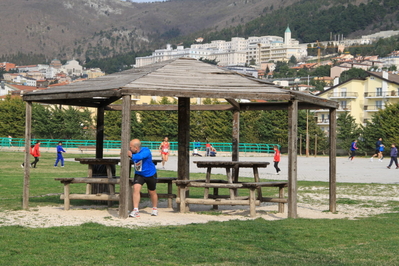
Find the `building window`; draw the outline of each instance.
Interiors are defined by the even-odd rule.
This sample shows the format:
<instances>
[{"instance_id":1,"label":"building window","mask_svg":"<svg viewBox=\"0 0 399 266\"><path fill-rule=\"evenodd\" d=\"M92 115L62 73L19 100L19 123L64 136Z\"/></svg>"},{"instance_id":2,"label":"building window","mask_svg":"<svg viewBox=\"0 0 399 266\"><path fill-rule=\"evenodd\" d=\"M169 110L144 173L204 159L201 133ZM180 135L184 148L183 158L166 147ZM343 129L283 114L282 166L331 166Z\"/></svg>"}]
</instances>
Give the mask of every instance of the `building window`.
<instances>
[{"instance_id":1,"label":"building window","mask_svg":"<svg viewBox=\"0 0 399 266\"><path fill-rule=\"evenodd\" d=\"M382 88L376 88L376 96L382 96Z\"/></svg>"},{"instance_id":2,"label":"building window","mask_svg":"<svg viewBox=\"0 0 399 266\"><path fill-rule=\"evenodd\" d=\"M344 111L347 107L347 101L340 101L340 105L341 109L344 109Z\"/></svg>"},{"instance_id":3,"label":"building window","mask_svg":"<svg viewBox=\"0 0 399 266\"><path fill-rule=\"evenodd\" d=\"M347 95L347 89L345 88L341 88L341 97L346 97Z\"/></svg>"},{"instance_id":4,"label":"building window","mask_svg":"<svg viewBox=\"0 0 399 266\"><path fill-rule=\"evenodd\" d=\"M376 108L378 109L382 109L383 106L383 102L381 101L376 101Z\"/></svg>"}]
</instances>

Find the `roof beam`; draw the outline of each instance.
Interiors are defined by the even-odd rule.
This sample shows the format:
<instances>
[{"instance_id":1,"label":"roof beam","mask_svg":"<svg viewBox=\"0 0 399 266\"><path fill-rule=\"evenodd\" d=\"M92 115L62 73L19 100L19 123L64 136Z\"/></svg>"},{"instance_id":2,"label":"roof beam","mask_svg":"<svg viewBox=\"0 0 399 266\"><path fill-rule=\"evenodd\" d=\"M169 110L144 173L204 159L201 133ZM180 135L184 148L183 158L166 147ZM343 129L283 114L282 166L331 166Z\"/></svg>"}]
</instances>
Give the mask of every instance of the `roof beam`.
<instances>
[{"instance_id":1,"label":"roof beam","mask_svg":"<svg viewBox=\"0 0 399 266\"><path fill-rule=\"evenodd\" d=\"M131 111L177 111L179 106L175 105L131 105ZM233 109L235 108L230 105L224 104L217 104L213 105L190 105L190 110L193 111L218 111L235 110ZM121 105L113 104L105 107L105 110L119 111L123 110L122 109Z\"/></svg>"},{"instance_id":2,"label":"roof beam","mask_svg":"<svg viewBox=\"0 0 399 266\"><path fill-rule=\"evenodd\" d=\"M235 99L227 98L226 97L226 101L230 103L236 110L240 110L240 103L238 103Z\"/></svg>"}]
</instances>

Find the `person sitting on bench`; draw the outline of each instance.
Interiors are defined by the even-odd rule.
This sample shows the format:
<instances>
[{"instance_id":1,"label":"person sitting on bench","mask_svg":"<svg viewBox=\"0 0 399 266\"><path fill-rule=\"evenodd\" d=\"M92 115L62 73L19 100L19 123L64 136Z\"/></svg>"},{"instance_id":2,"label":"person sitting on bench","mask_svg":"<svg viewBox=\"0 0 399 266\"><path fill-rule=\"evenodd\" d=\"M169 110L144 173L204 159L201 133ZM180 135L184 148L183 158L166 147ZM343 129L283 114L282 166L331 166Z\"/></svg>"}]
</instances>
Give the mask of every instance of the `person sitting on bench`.
<instances>
[{"instance_id":1,"label":"person sitting on bench","mask_svg":"<svg viewBox=\"0 0 399 266\"><path fill-rule=\"evenodd\" d=\"M217 152L215 148L211 145L210 148L210 152L209 156L214 157L216 156Z\"/></svg>"}]
</instances>

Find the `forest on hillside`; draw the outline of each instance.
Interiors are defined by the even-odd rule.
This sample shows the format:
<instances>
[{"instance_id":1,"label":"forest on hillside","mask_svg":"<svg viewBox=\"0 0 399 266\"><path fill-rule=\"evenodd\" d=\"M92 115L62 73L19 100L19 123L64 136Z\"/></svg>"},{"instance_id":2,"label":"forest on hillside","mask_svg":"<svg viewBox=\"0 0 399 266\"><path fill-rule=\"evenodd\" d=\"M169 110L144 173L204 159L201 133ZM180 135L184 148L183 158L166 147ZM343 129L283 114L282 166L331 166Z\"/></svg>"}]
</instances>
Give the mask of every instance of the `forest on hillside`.
<instances>
[{"instance_id":1,"label":"forest on hillside","mask_svg":"<svg viewBox=\"0 0 399 266\"><path fill-rule=\"evenodd\" d=\"M398 0L372 0L365 4L363 3L357 6L352 4L347 0L303 0L293 5L279 10L273 10L273 5L268 9L263 10L262 16L247 23L236 27L230 27L217 31L208 30L202 31L201 35L204 39L204 42L209 42L213 40L229 40L235 36L243 37L271 35L282 36L287 26L289 26L292 32L292 37L297 39L303 43L319 41L330 41L330 34L342 34L346 37L353 33L370 27L374 30L394 30L398 28L399 14L398 10L399 4ZM189 38L184 38L184 42L187 46L191 44L193 39L192 36L186 36Z\"/></svg>"}]
</instances>

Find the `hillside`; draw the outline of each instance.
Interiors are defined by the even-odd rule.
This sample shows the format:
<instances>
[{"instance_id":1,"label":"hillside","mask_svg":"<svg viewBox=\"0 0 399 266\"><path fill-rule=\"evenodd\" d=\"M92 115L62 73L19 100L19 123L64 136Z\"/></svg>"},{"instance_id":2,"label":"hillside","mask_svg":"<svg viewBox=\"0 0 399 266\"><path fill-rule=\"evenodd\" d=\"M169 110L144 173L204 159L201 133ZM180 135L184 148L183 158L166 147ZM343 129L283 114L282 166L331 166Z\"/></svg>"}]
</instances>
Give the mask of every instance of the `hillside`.
<instances>
[{"instance_id":1,"label":"hillside","mask_svg":"<svg viewBox=\"0 0 399 266\"><path fill-rule=\"evenodd\" d=\"M247 22L259 16L259 11L271 5L280 6L279 0L220 0L216 1L208 0L174 0L167 2L145 3L133 3L113 0L3 0L0 3L0 56L20 53L27 54L43 54L48 60L54 58L67 59L72 57L83 59L87 56L94 58L107 57L134 50L141 51L157 49L165 45L165 39L184 35L207 28L221 29L227 26L232 26ZM283 6L298 0L287 0Z\"/></svg>"},{"instance_id":2,"label":"hillside","mask_svg":"<svg viewBox=\"0 0 399 266\"><path fill-rule=\"evenodd\" d=\"M196 37L204 37L206 41L217 39L227 40L235 36L245 37L259 35L282 35L287 25L290 25L294 37L301 41L328 40L330 33L343 34L347 37L389 29L398 29L398 4L396 0L373 1L363 0L214 0L171 0L167 2L143 3L135 3L113 0L1 0L0 5L0 60L12 60L18 64L29 64L29 58L41 58L48 61L54 58L65 59L77 58L82 61L131 53L147 53L155 49L164 48L166 43L190 45Z\"/></svg>"}]
</instances>

